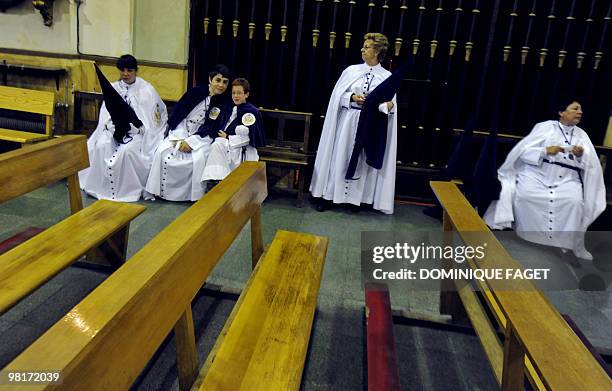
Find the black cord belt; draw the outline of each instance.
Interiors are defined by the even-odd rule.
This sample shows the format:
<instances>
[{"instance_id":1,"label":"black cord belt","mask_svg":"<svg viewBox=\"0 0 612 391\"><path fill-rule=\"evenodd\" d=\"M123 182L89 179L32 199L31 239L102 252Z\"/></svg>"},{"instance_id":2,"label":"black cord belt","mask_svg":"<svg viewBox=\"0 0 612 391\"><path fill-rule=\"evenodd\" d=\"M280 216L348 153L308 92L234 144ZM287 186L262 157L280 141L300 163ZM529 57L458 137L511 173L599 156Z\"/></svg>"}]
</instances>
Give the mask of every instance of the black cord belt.
<instances>
[{"instance_id":1,"label":"black cord belt","mask_svg":"<svg viewBox=\"0 0 612 391\"><path fill-rule=\"evenodd\" d=\"M583 186L583 182L580 168L563 163L559 162L554 162L545 158L544 157L543 162L560 166L577 172L580 181Z\"/></svg>"},{"instance_id":2,"label":"black cord belt","mask_svg":"<svg viewBox=\"0 0 612 391\"><path fill-rule=\"evenodd\" d=\"M579 173L580 173L581 169L577 167L563 163L554 161L551 161L545 158L544 157L543 162L560 166L568 169L573 170Z\"/></svg>"}]
</instances>

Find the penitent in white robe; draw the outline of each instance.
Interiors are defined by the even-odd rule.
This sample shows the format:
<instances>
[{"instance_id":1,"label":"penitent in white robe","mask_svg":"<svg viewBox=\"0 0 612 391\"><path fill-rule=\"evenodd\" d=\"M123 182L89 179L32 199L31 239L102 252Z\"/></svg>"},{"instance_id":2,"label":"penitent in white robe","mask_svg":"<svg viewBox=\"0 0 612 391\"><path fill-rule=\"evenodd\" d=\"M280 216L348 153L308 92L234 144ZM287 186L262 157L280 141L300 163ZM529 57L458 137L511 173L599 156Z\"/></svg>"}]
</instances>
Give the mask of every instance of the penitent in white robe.
<instances>
[{"instance_id":1,"label":"penitent in white robe","mask_svg":"<svg viewBox=\"0 0 612 391\"><path fill-rule=\"evenodd\" d=\"M256 149L250 145L249 128L243 125L240 125L235 128L235 135L228 135L228 138L217 137L211 146L211 150L204 169L201 180L203 181L214 180L222 180L232 171L244 161L258 161L259 157ZM234 106L230 117L226 125L224 131L237 118L237 106Z\"/></svg>"},{"instance_id":2,"label":"penitent in white robe","mask_svg":"<svg viewBox=\"0 0 612 391\"><path fill-rule=\"evenodd\" d=\"M170 131L168 137L161 142L155 154L150 174L147 183L146 190L150 193L171 201L197 201L202 197L205 191L205 185L200 180L210 149L212 141L209 136L202 137L196 133L201 125L205 122L205 117L210 101L210 95L196 106L176 128ZM191 153L180 152L178 148L183 139L192 149Z\"/></svg>"},{"instance_id":3,"label":"penitent in white robe","mask_svg":"<svg viewBox=\"0 0 612 391\"><path fill-rule=\"evenodd\" d=\"M498 175L502 188L499 201L494 201L486 212L484 218L490 227L498 229L511 227L514 222L514 228L519 236L528 241L573 250L578 257L589 259L591 257L584 247L584 232L605 208L606 204L605 189L601 167L595 150L587 134L580 127L563 125L558 121L546 121L536 125L530 134L514 147L499 170ZM567 147L567 151L552 155L545 154L547 146L560 146ZM584 147L584 154L579 158L569 152L572 146ZM573 169L555 164L555 162L577 168Z\"/></svg>"},{"instance_id":4,"label":"penitent in white robe","mask_svg":"<svg viewBox=\"0 0 612 391\"><path fill-rule=\"evenodd\" d=\"M311 195L338 203L349 203L357 206L362 203L373 204L373 208L392 215L394 207L397 137L396 99L393 99L394 107L389 114L385 102L378 107L380 111L388 114L387 141L383 165L380 171L366 164L365 151L361 152L354 177L359 179L346 181L345 176L353 149L360 113L359 106L350 100L353 93L363 94L371 91L392 74L379 64L373 67L364 63L350 66L344 70L334 88L326 114L318 149L310 189Z\"/></svg>"},{"instance_id":5,"label":"penitent in white robe","mask_svg":"<svg viewBox=\"0 0 612 391\"><path fill-rule=\"evenodd\" d=\"M138 201L142 196L149 197L144 190L149 171L154 150L162 139L167 120L167 112L166 107L153 86L138 76L135 82L129 85L120 80L111 84L133 109L138 117L143 122L143 127L139 130L132 127L128 135L133 138L125 144L119 144L114 140L113 135L115 128L109 113L104 104L101 109L97 128L87 142L90 163L90 167L79 172L79 180L82 189L90 195L99 199L107 199L126 202Z\"/></svg>"}]
</instances>

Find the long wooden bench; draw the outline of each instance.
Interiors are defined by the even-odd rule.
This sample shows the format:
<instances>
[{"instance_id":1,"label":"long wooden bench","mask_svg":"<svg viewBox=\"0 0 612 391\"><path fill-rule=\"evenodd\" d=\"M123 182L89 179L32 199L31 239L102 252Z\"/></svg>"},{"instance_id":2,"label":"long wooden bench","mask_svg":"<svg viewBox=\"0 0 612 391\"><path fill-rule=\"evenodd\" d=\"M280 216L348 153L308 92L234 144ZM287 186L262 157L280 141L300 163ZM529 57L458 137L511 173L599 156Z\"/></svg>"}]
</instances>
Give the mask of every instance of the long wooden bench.
<instances>
[{"instance_id":1,"label":"long wooden bench","mask_svg":"<svg viewBox=\"0 0 612 391\"><path fill-rule=\"evenodd\" d=\"M525 280L512 282L511 290L505 280L488 280L476 282L489 311L493 314L493 321L487 314L476 292L468 285L456 285L457 291L445 290L441 293L440 304L442 313L456 316L465 310L479 338L499 384L503 390L514 390L523 389L525 374L535 390L612 390L612 381L578 337L570 328L560 314L531 281ZM510 256L459 190L454 183L431 181L431 187L444 209L443 222L443 231L456 231L466 246L479 246L487 242L485 258L468 260L469 267L485 269L522 269L521 265ZM497 335L497 327L504 331L505 339L502 344Z\"/></svg>"},{"instance_id":2,"label":"long wooden bench","mask_svg":"<svg viewBox=\"0 0 612 391\"><path fill-rule=\"evenodd\" d=\"M172 222L55 325L5 368L54 368L62 371L63 379L62 388L78 390L127 389L136 378L170 331L175 330L180 380L183 389L191 386L198 373L191 302L218 261L250 219L253 267L263 252L260 206L267 195L264 163L245 162L211 191Z\"/></svg>"},{"instance_id":3,"label":"long wooden bench","mask_svg":"<svg viewBox=\"0 0 612 391\"><path fill-rule=\"evenodd\" d=\"M108 201L99 201L84 209L80 191L77 172L89 165L85 136L64 136L8 152L0 155L0 183L4 183L0 190L0 203L21 195L64 178L68 179L71 216L0 256L0 313L4 312L32 291L86 254L89 261L94 263L107 262L116 267L120 265L125 258L129 222L145 210L143 206L126 204Z\"/></svg>"},{"instance_id":4,"label":"long wooden bench","mask_svg":"<svg viewBox=\"0 0 612 391\"><path fill-rule=\"evenodd\" d=\"M261 233L260 206L267 193L264 163L249 162L243 164L209 193L173 222L43 336L5 368L53 368L63 371L63 389L127 389L172 328L175 332L181 389L189 389L197 375L197 357L191 308L191 301L217 262L247 222L251 219L252 259L255 265L263 252ZM228 324L238 325L246 312L266 320L276 333L284 333L293 338L296 330L274 322L288 322L299 327L301 336L292 352L301 352L297 359L292 355L294 378L300 378L319 285L327 241L310 235L280 232L256 270L240 300ZM276 317L280 309L287 311L284 317ZM265 302L270 305L266 312Z\"/></svg>"},{"instance_id":5,"label":"long wooden bench","mask_svg":"<svg viewBox=\"0 0 612 391\"><path fill-rule=\"evenodd\" d=\"M328 242L327 238L285 231L279 231L249 280L205 363L192 390L299 390L304 363L306 356Z\"/></svg>"},{"instance_id":6,"label":"long wooden bench","mask_svg":"<svg viewBox=\"0 0 612 391\"><path fill-rule=\"evenodd\" d=\"M51 137L53 125L54 101L55 97L53 92L33 90L4 86L0 86L0 140L8 141L22 144L31 143L48 139ZM15 117L8 116L12 111L23 115ZM5 111L6 118L2 115L2 111ZM19 118L23 116L28 118Z\"/></svg>"}]
</instances>

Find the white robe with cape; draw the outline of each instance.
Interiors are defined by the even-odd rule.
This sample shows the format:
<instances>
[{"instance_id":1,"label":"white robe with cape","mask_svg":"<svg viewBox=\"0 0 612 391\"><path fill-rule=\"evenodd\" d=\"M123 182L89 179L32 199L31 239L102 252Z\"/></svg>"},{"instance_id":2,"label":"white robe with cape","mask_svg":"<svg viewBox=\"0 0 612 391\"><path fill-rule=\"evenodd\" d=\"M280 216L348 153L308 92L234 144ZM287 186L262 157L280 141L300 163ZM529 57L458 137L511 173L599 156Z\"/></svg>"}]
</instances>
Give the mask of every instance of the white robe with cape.
<instances>
[{"instance_id":1,"label":"white robe with cape","mask_svg":"<svg viewBox=\"0 0 612 391\"><path fill-rule=\"evenodd\" d=\"M584 248L584 233L592 222L602 213L606 206L605 187L600 163L595 150L586 132L576 126L572 128L563 126L557 121L546 121L536 125L530 134L513 148L498 171L498 175L502 188L498 202L494 200L485 213L484 220L491 228L499 229L512 227L513 223L518 235L531 242L573 250L577 256L586 258L590 256ZM570 148L575 145L583 147L585 153L579 158L574 156L568 151L548 156L545 151L545 147L557 145ZM577 171L554 164L544 162L544 159L578 168L580 176Z\"/></svg>"},{"instance_id":2,"label":"white robe with cape","mask_svg":"<svg viewBox=\"0 0 612 391\"><path fill-rule=\"evenodd\" d=\"M397 137L396 98L393 99L394 107L389 115L385 155L382 168L378 170L367 165L364 151L361 152L355 175L356 180L345 180L345 176L353 149L360 111L349 107L356 105L350 100L352 94L361 92L354 87L360 86L368 72L372 72L374 77L370 82L370 91L392 74L379 64L373 67L364 63L350 66L344 70L333 90L327 110L316 157L310 190L313 197L322 197L335 203L349 203L357 206L362 203L373 204L373 208L392 215L394 207ZM386 103L379 105L379 111L387 113Z\"/></svg>"},{"instance_id":3,"label":"white robe with cape","mask_svg":"<svg viewBox=\"0 0 612 391\"><path fill-rule=\"evenodd\" d=\"M126 202L138 201L143 196L148 197L144 190L149 171L154 150L162 139L167 120L167 112L166 107L154 87L149 83L138 76L135 82L129 85L120 80L111 84L133 109L143 124L140 134L137 129L132 128L129 133L131 140L125 144L119 144L113 139L114 125L104 103L101 108L97 127L87 142L90 163L90 167L79 172L79 179L81 188L90 195L99 199L107 199Z\"/></svg>"},{"instance_id":4,"label":"white robe with cape","mask_svg":"<svg viewBox=\"0 0 612 391\"><path fill-rule=\"evenodd\" d=\"M235 128L235 135L228 135L227 138L217 137L213 143L201 178L203 182L210 180L223 180L227 175L241 164L244 157L244 161L259 161L258 150L249 144L249 128L243 125L240 125ZM225 130L237 116L237 106L234 106L232 113L226 124Z\"/></svg>"},{"instance_id":5,"label":"white robe with cape","mask_svg":"<svg viewBox=\"0 0 612 391\"><path fill-rule=\"evenodd\" d=\"M169 136L161 142L155 154L151 170L146 186L148 192L170 201L197 201L205 194L205 185L200 182L209 152L212 139L208 136L200 137L196 132L206 119L204 117L210 101L210 95L195 107L177 127L169 132ZM191 153L180 152L178 148L183 139L192 149Z\"/></svg>"}]
</instances>

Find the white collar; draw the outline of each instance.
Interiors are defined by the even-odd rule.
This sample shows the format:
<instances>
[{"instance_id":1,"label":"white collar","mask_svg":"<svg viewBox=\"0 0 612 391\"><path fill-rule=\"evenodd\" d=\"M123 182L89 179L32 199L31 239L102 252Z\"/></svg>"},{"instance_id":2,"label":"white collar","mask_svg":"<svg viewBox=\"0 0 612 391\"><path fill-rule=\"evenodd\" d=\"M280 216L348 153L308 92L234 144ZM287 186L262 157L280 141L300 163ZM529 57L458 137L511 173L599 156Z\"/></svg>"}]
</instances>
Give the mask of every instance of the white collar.
<instances>
[{"instance_id":1,"label":"white collar","mask_svg":"<svg viewBox=\"0 0 612 391\"><path fill-rule=\"evenodd\" d=\"M575 125L566 125L558 121L558 122L560 126L563 131L570 131L574 129Z\"/></svg>"},{"instance_id":2,"label":"white collar","mask_svg":"<svg viewBox=\"0 0 612 391\"><path fill-rule=\"evenodd\" d=\"M379 70L382 66L379 62L377 65L371 66L364 62L363 65L363 66L368 68L369 69L375 70Z\"/></svg>"}]
</instances>

